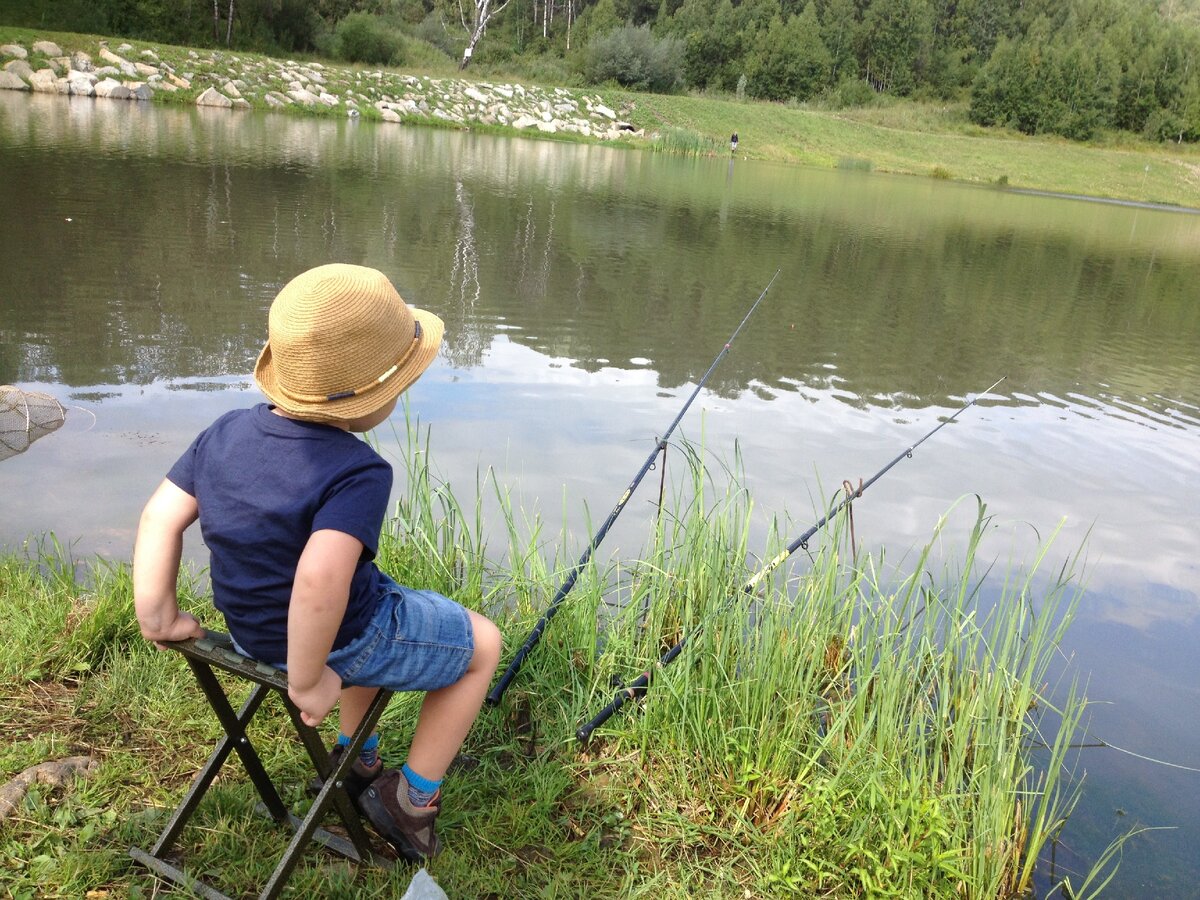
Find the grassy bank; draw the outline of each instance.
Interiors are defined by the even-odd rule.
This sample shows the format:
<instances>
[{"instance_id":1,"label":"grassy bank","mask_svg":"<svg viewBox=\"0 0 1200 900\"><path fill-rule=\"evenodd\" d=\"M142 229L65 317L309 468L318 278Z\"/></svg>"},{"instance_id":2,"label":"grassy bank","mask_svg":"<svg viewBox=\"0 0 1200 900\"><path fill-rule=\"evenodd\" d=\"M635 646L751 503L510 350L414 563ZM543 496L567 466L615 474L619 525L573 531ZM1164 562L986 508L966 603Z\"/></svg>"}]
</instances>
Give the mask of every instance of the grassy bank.
<instances>
[{"instance_id":1,"label":"grassy bank","mask_svg":"<svg viewBox=\"0 0 1200 900\"><path fill-rule=\"evenodd\" d=\"M645 134L621 138L618 144L685 154L728 155L730 133L739 133L738 158L824 167L844 167L1088 196L1200 208L1200 147L1154 144L1128 136L1109 136L1085 145L1056 138L1034 138L1016 133L976 126L967 121L965 105L886 101L885 105L840 111L718 97L672 96L600 90L590 91ZM0 26L0 43L51 39L67 50L81 49L96 54L102 37L40 32ZM417 56L420 68L404 71L462 84L453 62L432 51ZM222 74L226 80L239 78L238 66L254 65L265 59L257 54L196 50L197 56L239 61ZM190 66L189 49L130 41L137 52L152 47L161 58L185 71ZM473 69L466 77L483 81L524 81L519 73ZM158 102L192 103L202 88L199 83L193 89L155 95ZM345 115L345 111L316 107L297 114ZM473 123L469 127L511 133L511 128ZM447 126L431 117L408 117L410 121ZM323 61L331 73L349 70L344 65ZM252 106L266 108L261 98L247 96ZM520 132L523 136L546 138L529 128ZM378 113L365 105L363 115L371 119Z\"/></svg>"},{"instance_id":2,"label":"grassy bank","mask_svg":"<svg viewBox=\"0 0 1200 900\"><path fill-rule=\"evenodd\" d=\"M1071 688L1064 706L1052 711L1043 692L1055 648L1071 618L1076 591L1070 569L1039 583L1038 562L984 588L986 516L982 508L954 572L939 570L927 551L900 572L879 558L849 554L842 535L826 535L793 577L766 579L753 601L739 590L762 558L788 539L780 534L764 548L749 548L750 502L733 472L706 469L692 452L691 477L676 488L638 559L604 571L588 569L498 709L483 711L447 784L442 831L447 850L429 868L449 896L730 897L774 896L1004 898L1026 895L1038 859L1070 813L1078 785L1066 778L1068 749L1085 704ZM0 877L14 897L148 897L157 887L126 856L128 845L149 846L219 733L180 656L155 652L136 633L127 568L97 563L81 576L54 549L38 558L0 556L0 720L13 738L0 749L0 783L40 762L85 754L98 765L63 791L35 786L0 827ZM407 441L408 496L400 502L380 562L403 581L439 589L493 616L506 634L507 657L521 641L563 575L554 539L505 501L502 486L482 484L499 501L507 546L484 547L482 507L464 507L431 472L427 455ZM234 895L264 881L287 839L253 813L254 792L236 762L229 765L179 847L191 864ZM294 875L292 896L397 897L413 873L360 870L313 851ZM580 748L574 731L612 697L611 676L633 677L686 633L693 637L677 663L658 672L641 712L625 709ZM269 770L281 774L289 804L305 805L303 750L277 737L289 731L284 713L269 701L253 730ZM383 752L389 764L401 763L419 698L402 697L384 715ZM190 577L182 601L212 628L222 624Z\"/></svg>"}]
</instances>

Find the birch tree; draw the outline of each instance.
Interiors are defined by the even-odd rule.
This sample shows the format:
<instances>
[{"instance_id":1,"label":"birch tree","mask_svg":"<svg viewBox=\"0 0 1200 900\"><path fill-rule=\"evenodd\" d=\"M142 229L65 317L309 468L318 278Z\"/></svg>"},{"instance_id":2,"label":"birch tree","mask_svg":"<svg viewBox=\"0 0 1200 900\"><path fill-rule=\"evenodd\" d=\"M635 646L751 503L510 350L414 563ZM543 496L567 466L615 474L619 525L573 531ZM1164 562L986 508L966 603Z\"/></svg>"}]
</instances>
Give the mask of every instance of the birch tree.
<instances>
[{"instance_id":1,"label":"birch tree","mask_svg":"<svg viewBox=\"0 0 1200 900\"><path fill-rule=\"evenodd\" d=\"M466 68L469 63L475 48L485 32L490 19L499 14L509 4L510 0L470 0L473 4L473 11L470 18L463 0L457 0L460 17L463 26L469 34L468 42L463 52L459 67L460 71Z\"/></svg>"}]
</instances>

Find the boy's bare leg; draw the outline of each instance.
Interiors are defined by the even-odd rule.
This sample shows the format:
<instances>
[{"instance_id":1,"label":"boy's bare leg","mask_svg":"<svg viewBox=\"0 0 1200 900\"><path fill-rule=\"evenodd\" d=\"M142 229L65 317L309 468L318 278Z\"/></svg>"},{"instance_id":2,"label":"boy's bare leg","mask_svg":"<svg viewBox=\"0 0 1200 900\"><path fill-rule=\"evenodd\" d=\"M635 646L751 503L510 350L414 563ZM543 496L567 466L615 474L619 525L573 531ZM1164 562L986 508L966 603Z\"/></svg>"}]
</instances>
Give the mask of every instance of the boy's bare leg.
<instances>
[{"instance_id":1,"label":"boy's bare leg","mask_svg":"<svg viewBox=\"0 0 1200 900\"><path fill-rule=\"evenodd\" d=\"M339 710L340 733L350 737L355 733L379 689L375 687L350 686L343 689L340 695Z\"/></svg>"},{"instance_id":2,"label":"boy's bare leg","mask_svg":"<svg viewBox=\"0 0 1200 900\"><path fill-rule=\"evenodd\" d=\"M500 657L501 637L495 625L483 616L468 610L473 629L475 649L467 671L459 681L446 687L427 693L422 704L408 758L408 765L427 780L440 782L460 748L482 705Z\"/></svg>"}]
</instances>

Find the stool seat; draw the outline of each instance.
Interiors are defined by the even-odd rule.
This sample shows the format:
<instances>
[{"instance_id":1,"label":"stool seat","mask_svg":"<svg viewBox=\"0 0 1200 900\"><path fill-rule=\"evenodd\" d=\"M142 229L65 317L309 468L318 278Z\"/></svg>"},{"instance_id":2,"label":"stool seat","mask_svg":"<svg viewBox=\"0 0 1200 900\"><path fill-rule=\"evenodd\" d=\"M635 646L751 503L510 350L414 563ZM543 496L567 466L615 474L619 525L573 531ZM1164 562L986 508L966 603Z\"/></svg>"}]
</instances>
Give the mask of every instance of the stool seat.
<instances>
[{"instance_id":1,"label":"stool seat","mask_svg":"<svg viewBox=\"0 0 1200 900\"><path fill-rule=\"evenodd\" d=\"M262 802L258 807L279 824L289 826L295 833L260 896L260 900L271 900L280 894L306 847L314 840L352 861L390 868L392 861L375 853L357 812L344 786L344 779L393 694L381 688L336 766L331 766L328 752L317 729L304 724L299 710L288 696L286 672L239 654L227 634L208 630L203 638L165 644L170 649L183 654L225 732L151 850L130 847L131 857L164 879L187 888L208 900L231 900L226 895L167 861L172 847L231 752L236 751ZM290 814L245 731L264 699L273 692L279 696L323 785L303 819ZM234 710L213 669L222 670L255 685L239 711ZM348 834L348 839L320 827L320 820L332 807Z\"/></svg>"}]
</instances>

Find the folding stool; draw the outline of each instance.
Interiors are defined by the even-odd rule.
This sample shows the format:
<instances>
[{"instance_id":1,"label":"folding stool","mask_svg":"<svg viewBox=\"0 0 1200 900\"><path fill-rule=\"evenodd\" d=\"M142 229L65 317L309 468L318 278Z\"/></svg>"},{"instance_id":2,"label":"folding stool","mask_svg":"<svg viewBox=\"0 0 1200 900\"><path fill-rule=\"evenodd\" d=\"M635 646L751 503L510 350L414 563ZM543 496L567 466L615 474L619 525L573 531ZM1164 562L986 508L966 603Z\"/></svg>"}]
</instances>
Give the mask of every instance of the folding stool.
<instances>
[{"instance_id":1,"label":"folding stool","mask_svg":"<svg viewBox=\"0 0 1200 900\"><path fill-rule=\"evenodd\" d=\"M303 723L299 710L288 697L286 673L235 652L230 636L209 630L204 638L166 644L184 655L225 732L150 852L131 846L129 855L161 877L211 900L231 899L167 861L171 848L232 750L237 752L262 801L260 805L278 824L287 824L295 831L291 841L259 897L268 900L279 896L306 846L314 839L348 859L388 868L391 861L374 853L368 836L342 782L393 694L381 688L336 766L331 770L329 754L317 730ZM278 693L317 772L325 783L302 820L290 814L245 732L248 724L270 691ZM216 667L255 684L240 710L235 712L212 669ZM347 832L349 840L319 827L320 820L332 805Z\"/></svg>"}]
</instances>

